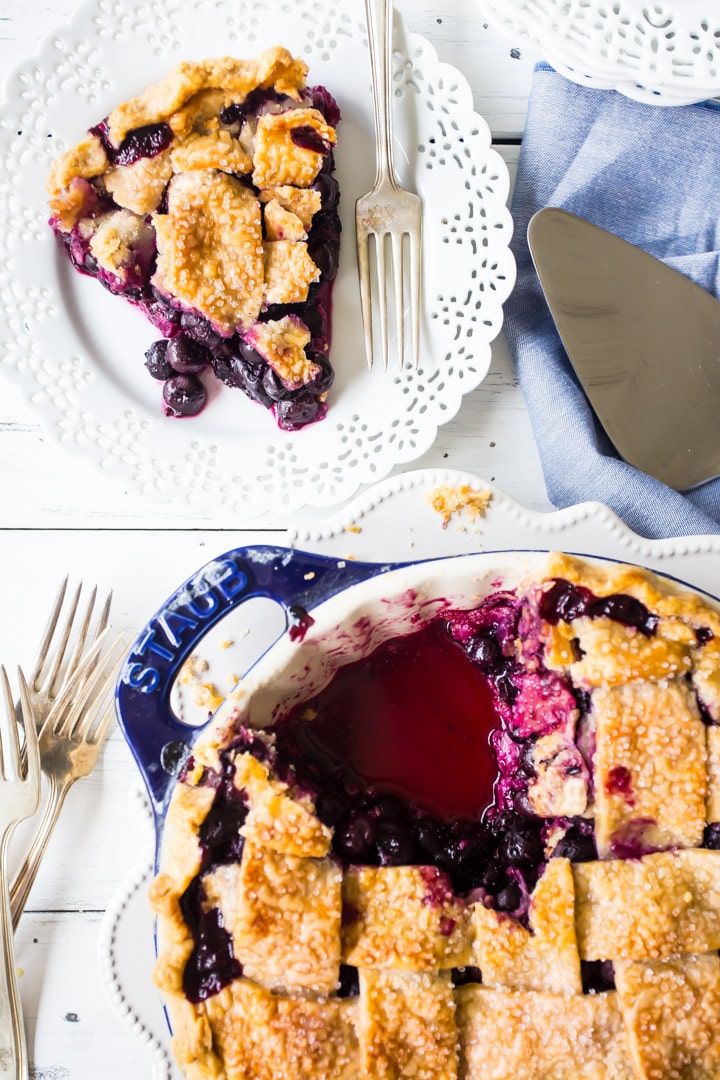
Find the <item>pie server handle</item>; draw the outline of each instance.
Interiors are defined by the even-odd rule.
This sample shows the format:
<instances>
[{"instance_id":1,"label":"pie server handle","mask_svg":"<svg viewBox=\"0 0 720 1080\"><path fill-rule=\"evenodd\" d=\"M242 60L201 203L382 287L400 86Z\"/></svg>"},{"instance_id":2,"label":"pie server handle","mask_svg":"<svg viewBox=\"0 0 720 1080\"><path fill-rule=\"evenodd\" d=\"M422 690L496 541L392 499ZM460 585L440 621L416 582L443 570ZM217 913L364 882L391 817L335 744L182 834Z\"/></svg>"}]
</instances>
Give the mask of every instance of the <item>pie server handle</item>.
<instances>
[{"instance_id":1,"label":"pie server handle","mask_svg":"<svg viewBox=\"0 0 720 1080\"><path fill-rule=\"evenodd\" d=\"M346 561L275 546L250 546L232 550L208 563L173 593L134 641L117 682L115 701L119 722L147 786L156 820L162 819L180 763L204 726L189 725L177 720L170 707L170 692L183 665L209 630L231 611L256 596L274 600L285 610L286 632L302 636L304 617L309 611L342 590L401 565Z\"/></svg>"}]
</instances>

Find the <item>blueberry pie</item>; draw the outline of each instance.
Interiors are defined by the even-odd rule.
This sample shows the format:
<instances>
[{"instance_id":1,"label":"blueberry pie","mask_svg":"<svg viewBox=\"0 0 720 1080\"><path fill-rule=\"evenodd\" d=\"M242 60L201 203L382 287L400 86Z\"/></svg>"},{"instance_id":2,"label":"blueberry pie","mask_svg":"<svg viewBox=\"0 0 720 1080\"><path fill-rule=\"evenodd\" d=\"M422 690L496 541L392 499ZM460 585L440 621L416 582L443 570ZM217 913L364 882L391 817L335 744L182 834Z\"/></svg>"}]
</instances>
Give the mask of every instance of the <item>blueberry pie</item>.
<instances>
[{"instance_id":1,"label":"blueberry pie","mask_svg":"<svg viewBox=\"0 0 720 1080\"><path fill-rule=\"evenodd\" d=\"M641 569L553 554L517 585L497 574L462 604L436 600L405 634L373 633L365 618L365 648L303 692L301 668L291 693L237 689L183 763L167 815L158 874L150 890L161 944L155 976L169 1006L177 1060L188 1077L239 1080L411 1077L415 1080L718 1080L720 1062L720 611L710 601ZM344 631L313 641L311 629L302 648L334 651Z\"/></svg>"},{"instance_id":2,"label":"blueberry pie","mask_svg":"<svg viewBox=\"0 0 720 1080\"><path fill-rule=\"evenodd\" d=\"M333 374L329 360L331 292L338 265L340 226L334 159L339 108L324 86L306 87L307 65L278 46L248 61L229 58L179 63L163 81L118 107L53 164L48 180L52 227L75 267L139 308L163 336L146 352L146 368L162 385L163 408L167 416L195 416L204 406L208 392L202 378L214 376L272 410L281 429L295 430L324 417Z\"/></svg>"}]
</instances>

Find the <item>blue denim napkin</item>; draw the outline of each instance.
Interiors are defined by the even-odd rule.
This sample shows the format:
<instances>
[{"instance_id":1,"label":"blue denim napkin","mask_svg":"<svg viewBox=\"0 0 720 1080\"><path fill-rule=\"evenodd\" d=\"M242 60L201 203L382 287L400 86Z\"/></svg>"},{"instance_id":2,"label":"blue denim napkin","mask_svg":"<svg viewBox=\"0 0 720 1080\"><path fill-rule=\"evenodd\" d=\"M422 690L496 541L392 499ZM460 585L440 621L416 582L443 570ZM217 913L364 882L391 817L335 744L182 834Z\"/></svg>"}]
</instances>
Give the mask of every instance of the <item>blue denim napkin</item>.
<instances>
[{"instance_id":1,"label":"blue denim napkin","mask_svg":"<svg viewBox=\"0 0 720 1080\"><path fill-rule=\"evenodd\" d=\"M716 102L674 107L642 105L616 92L583 87L565 79L543 63L535 71L512 206L515 230L512 244L518 271L517 285L506 306L505 331L538 443L549 499L557 508L592 499L606 504L635 532L647 538L720 533L720 479L716 479L680 494L619 459L596 419L574 375L543 296L528 249L526 233L531 214L546 206L563 207L618 235L659 258L720 297L720 108Z\"/></svg>"}]
</instances>

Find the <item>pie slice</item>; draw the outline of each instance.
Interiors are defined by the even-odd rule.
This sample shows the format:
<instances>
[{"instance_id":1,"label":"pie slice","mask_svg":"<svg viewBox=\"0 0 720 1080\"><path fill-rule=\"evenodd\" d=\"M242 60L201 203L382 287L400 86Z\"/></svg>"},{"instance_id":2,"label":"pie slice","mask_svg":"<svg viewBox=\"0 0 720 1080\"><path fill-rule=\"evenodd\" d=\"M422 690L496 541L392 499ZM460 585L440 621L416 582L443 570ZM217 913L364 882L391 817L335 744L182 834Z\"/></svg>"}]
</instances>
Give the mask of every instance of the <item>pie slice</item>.
<instances>
[{"instance_id":1,"label":"pie slice","mask_svg":"<svg viewBox=\"0 0 720 1080\"><path fill-rule=\"evenodd\" d=\"M338 268L340 225L334 158L339 108L326 88L306 86L307 65L278 46L249 61L226 58L178 64L163 81L118 107L53 164L47 183L52 227L75 267L139 308L163 336L146 352L145 367L162 385L163 410L168 417L196 416L207 401L207 379L214 377L272 411L281 429L294 431L324 417L333 374L329 358L332 284Z\"/></svg>"},{"instance_id":2,"label":"pie slice","mask_svg":"<svg viewBox=\"0 0 720 1080\"><path fill-rule=\"evenodd\" d=\"M720 1076L720 788L717 675L720 611L709 601L641 569L554 554L543 571L508 589L498 577L489 593L434 615L407 636L386 639L293 705L281 694L253 724L266 702L242 691L202 734L178 779L167 816L158 875L150 891L162 941L155 979L165 993L175 1033L176 1056L188 1076L414 1078L458 1080L639 1080Z\"/></svg>"}]
</instances>

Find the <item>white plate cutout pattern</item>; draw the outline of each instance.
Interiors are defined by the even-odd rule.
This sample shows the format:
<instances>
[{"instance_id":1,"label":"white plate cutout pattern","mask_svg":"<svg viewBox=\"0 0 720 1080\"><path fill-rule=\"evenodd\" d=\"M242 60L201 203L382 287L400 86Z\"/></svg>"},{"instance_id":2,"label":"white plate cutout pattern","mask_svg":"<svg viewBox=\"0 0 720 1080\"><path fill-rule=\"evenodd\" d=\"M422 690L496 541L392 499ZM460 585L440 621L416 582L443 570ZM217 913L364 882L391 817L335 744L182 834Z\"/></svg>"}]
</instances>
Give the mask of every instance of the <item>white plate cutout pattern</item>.
<instances>
[{"instance_id":1,"label":"white plate cutout pattern","mask_svg":"<svg viewBox=\"0 0 720 1080\"><path fill-rule=\"evenodd\" d=\"M477 0L481 15L497 29L503 31L519 45L525 42L564 75L580 84L617 90L627 96L649 104L676 105L699 101L720 95L720 7L712 0L672 0L650 3L644 0Z\"/></svg>"}]
</instances>

